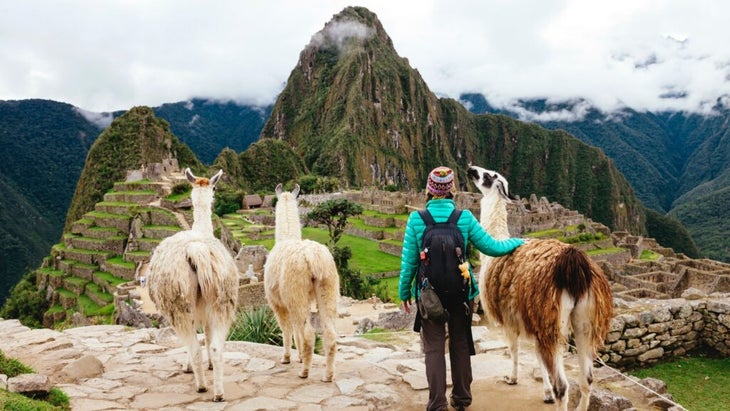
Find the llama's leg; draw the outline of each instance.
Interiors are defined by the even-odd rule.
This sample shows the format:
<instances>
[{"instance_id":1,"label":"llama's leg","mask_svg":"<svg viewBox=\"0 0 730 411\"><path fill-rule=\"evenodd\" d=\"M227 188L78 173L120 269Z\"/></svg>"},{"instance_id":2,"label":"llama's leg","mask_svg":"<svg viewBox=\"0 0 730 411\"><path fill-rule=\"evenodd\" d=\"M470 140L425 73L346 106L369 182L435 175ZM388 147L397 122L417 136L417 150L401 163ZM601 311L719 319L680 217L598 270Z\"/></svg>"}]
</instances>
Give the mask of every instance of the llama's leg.
<instances>
[{"instance_id":1,"label":"llama's leg","mask_svg":"<svg viewBox=\"0 0 730 411\"><path fill-rule=\"evenodd\" d=\"M282 332L282 342L284 350L284 353L280 361L283 364L289 364L291 360L292 330L290 317L287 309L280 306L274 306L274 311L277 321Z\"/></svg>"},{"instance_id":2,"label":"llama's leg","mask_svg":"<svg viewBox=\"0 0 730 411\"><path fill-rule=\"evenodd\" d=\"M518 370L518 363L519 339L518 341L519 333L515 330L514 330L509 327L503 327L506 336L512 362L512 368L511 375L504 377L504 380L507 384L512 385L517 384Z\"/></svg>"},{"instance_id":3,"label":"llama's leg","mask_svg":"<svg viewBox=\"0 0 730 411\"><path fill-rule=\"evenodd\" d=\"M211 350L211 335L212 337L211 328L210 326L207 322L204 328L205 344L208 356L208 368L209 370L213 370L213 365Z\"/></svg>"},{"instance_id":4,"label":"llama's leg","mask_svg":"<svg viewBox=\"0 0 730 411\"><path fill-rule=\"evenodd\" d=\"M571 319L574 331L574 336L578 358L580 371L579 383L581 396L577 411L586 411L589 407L591 387L593 379L592 370L592 364L594 352L592 345L592 325L587 313L586 303L582 301L577 304Z\"/></svg>"},{"instance_id":5,"label":"llama's leg","mask_svg":"<svg viewBox=\"0 0 730 411\"><path fill-rule=\"evenodd\" d=\"M303 360L302 353L303 344L302 339L302 333L298 332L299 328L300 327L296 327L292 326L293 330L292 332L294 341L294 347L297 353L297 361L301 364Z\"/></svg>"},{"instance_id":6,"label":"llama's leg","mask_svg":"<svg viewBox=\"0 0 730 411\"><path fill-rule=\"evenodd\" d=\"M315 332L308 317L303 318L298 318L294 319L296 326L294 329L295 339L297 342L297 348L302 365L299 375L299 377L304 378L308 377L311 365L315 340ZM309 315L309 306L307 306L303 314Z\"/></svg>"},{"instance_id":7,"label":"llama's leg","mask_svg":"<svg viewBox=\"0 0 730 411\"><path fill-rule=\"evenodd\" d=\"M210 357L211 365L213 372L213 390L214 394L213 401L215 402L224 401L223 394L223 371L224 367L223 354L228 327L220 323L218 323L208 328L208 333L206 333L206 340L208 344L208 349Z\"/></svg>"},{"instance_id":8,"label":"llama's leg","mask_svg":"<svg viewBox=\"0 0 730 411\"><path fill-rule=\"evenodd\" d=\"M544 399L543 401L546 403L555 403L552 390L551 378L546 365L542 359L542 356L536 350L536 357L537 357L541 372L543 381Z\"/></svg>"},{"instance_id":9,"label":"llama's leg","mask_svg":"<svg viewBox=\"0 0 730 411\"><path fill-rule=\"evenodd\" d=\"M201 350L194 327L184 330L176 330L178 337L186 347L188 355L188 367L192 368L196 385L197 392L207 392L206 384L207 386L205 375L203 371Z\"/></svg>"},{"instance_id":10,"label":"llama's leg","mask_svg":"<svg viewBox=\"0 0 730 411\"><path fill-rule=\"evenodd\" d=\"M325 375L321 378L323 382L330 382L333 380L335 368L335 357L337 349L336 337L337 337L335 326L336 317L337 313L336 308L336 302L331 304L333 307L327 306L327 303L320 304L319 315L323 330L323 346L326 363Z\"/></svg>"},{"instance_id":11,"label":"llama's leg","mask_svg":"<svg viewBox=\"0 0 730 411\"><path fill-rule=\"evenodd\" d=\"M540 353L546 366L552 388L553 395L555 399L555 409L561 411L567 411L568 399L568 381L565 373L563 359L563 351L562 347L556 345L552 347L539 347Z\"/></svg>"}]
</instances>

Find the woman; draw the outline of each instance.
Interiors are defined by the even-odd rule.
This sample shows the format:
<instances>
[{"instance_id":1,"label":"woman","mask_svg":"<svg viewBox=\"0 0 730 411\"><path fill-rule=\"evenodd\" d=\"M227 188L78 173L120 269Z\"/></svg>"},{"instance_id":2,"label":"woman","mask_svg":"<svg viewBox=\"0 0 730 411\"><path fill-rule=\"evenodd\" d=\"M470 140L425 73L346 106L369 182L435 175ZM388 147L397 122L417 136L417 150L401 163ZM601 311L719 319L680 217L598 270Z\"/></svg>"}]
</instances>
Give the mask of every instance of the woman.
<instances>
[{"instance_id":1,"label":"woman","mask_svg":"<svg viewBox=\"0 0 730 411\"><path fill-rule=\"evenodd\" d=\"M446 374L445 353L446 323L449 329L449 354L452 378L451 406L462 411L471 404L472 398L470 388L472 377L470 356L475 354L471 334L471 303L479 294L478 286L469 267L469 286L464 299L459 298L441 299L442 303L450 315L445 323L432 320L424 319L417 313L414 331L420 331L424 349L427 379L429 386L429 399L426 410L447 410L446 391ZM418 211L413 211L409 216L404 237L399 284L399 296L402 301L402 309L409 314L413 296L418 300L422 278L417 277L422 250L422 240L426 225ZM446 222L456 207L453 196L455 190L453 170L447 167L438 167L429 173L426 186L427 198L426 209L436 223ZM463 237L463 245L473 244L481 253L495 257L509 254L516 248L523 244L524 240L516 238L498 241L491 237L481 226L470 210L463 210L456 224Z\"/></svg>"}]
</instances>

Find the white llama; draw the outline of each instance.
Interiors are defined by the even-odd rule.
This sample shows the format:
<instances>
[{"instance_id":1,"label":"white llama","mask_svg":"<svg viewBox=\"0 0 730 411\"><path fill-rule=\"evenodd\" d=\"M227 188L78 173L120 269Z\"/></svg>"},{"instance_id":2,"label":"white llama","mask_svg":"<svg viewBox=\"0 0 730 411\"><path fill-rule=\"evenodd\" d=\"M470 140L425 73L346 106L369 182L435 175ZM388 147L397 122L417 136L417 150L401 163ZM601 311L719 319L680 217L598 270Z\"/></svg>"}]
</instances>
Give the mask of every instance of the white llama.
<instances>
[{"instance_id":1,"label":"white llama","mask_svg":"<svg viewBox=\"0 0 730 411\"><path fill-rule=\"evenodd\" d=\"M235 313L238 296L238 273L233 257L225 246L214 236L211 216L215 185L223 174L222 170L210 179L196 177L187 168L184 173L193 186L191 194L194 222L191 230L179 232L163 240L154 250L149 266L147 278L150 297L160 312L169 319L178 337L186 346L188 355L187 372L193 371L198 393L207 391L201 352L197 336L198 327L203 327L208 355L209 368L213 369L213 401L223 401L223 352L226 338Z\"/></svg>"},{"instance_id":2,"label":"white llama","mask_svg":"<svg viewBox=\"0 0 730 411\"><path fill-rule=\"evenodd\" d=\"M538 361L542 368L545 402L555 402L557 410L567 410L568 399L566 394L568 385L563 362L563 354L569 335L573 333L579 362L581 399L577 409L583 411L588 409L592 379L592 362L603 344L612 318L613 305L610 287L602 270L582 251L570 245L552 240L532 240L521 246L508 256L495 258L482 256L479 278L480 300L491 322L501 324L507 337L513 365L511 375L504 378L508 384L517 384L518 352L518 338L522 333L535 340ZM506 203L514 199L509 193L507 180L497 172L470 165L467 175L484 195L481 201L481 225L496 239L508 238Z\"/></svg>"},{"instance_id":3,"label":"white llama","mask_svg":"<svg viewBox=\"0 0 730 411\"><path fill-rule=\"evenodd\" d=\"M281 362L285 364L289 363L291 355L292 333L302 366L299 377L308 378L315 342L315 331L311 323L310 306L316 301L320 322L323 330L323 347L326 360L326 371L321 381L329 382L333 379L336 348L336 337L335 322L337 314L337 301L339 297L339 276L332 254L326 246L311 240L302 240L298 206L296 198L299 191L298 184L292 192L284 192L280 183L276 188L277 201L276 208L275 244L268 256L264 268L264 285L266 298L275 315L282 332L284 352Z\"/></svg>"}]
</instances>

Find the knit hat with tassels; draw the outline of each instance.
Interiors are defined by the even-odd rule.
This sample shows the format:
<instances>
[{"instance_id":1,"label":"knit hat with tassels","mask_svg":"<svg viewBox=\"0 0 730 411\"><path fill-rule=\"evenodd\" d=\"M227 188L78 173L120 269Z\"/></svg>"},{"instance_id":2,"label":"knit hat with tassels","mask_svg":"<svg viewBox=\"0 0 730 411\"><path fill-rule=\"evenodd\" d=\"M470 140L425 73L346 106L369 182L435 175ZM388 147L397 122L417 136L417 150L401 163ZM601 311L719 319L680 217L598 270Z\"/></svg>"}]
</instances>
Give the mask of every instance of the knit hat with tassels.
<instances>
[{"instance_id":1,"label":"knit hat with tassels","mask_svg":"<svg viewBox=\"0 0 730 411\"><path fill-rule=\"evenodd\" d=\"M445 197L454 190L454 173L452 169L442 166L436 168L429 173L426 186L427 192L436 197Z\"/></svg>"}]
</instances>

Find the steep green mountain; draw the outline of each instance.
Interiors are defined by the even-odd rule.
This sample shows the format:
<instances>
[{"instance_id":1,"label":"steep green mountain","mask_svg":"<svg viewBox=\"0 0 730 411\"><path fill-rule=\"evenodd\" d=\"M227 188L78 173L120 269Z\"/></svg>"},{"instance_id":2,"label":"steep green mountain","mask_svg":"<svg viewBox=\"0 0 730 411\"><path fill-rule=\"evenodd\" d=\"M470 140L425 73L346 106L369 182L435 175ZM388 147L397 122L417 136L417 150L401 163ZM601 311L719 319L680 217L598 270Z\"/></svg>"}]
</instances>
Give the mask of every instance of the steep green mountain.
<instances>
[{"instance_id":1,"label":"steep green mountain","mask_svg":"<svg viewBox=\"0 0 730 411\"><path fill-rule=\"evenodd\" d=\"M37 267L48 248L60 239L71 200L88 152L95 140L113 118L122 116L126 112L108 113L88 113L65 103L34 99L17 101L0 101L0 179L4 185L0 198L0 237L6 239L0 245L0 305L4 300L9 288L29 269ZM196 98L191 101L166 104L154 109L157 116L170 122L169 129L196 152L201 151L206 162L211 162L227 146L239 152L244 150L257 138L271 107L258 107Z\"/></svg>"},{"instance_id":2,"label":"steep green mountain","mask_svg":"<svg viewBox=\"0 0 730 411\"><path fill-rule=\"evenodd\" d=\"M302 160L292 149L289 145L280 140L263 139L251 145L246 151L237 155L233 150L227 149L222 152L214 162L214 168L222 168L235 185L243 188L249 192L272 192L278 183L286 183L301 175L308 174Z\"/></svg>"},{"instance_id":3,"label":"steep green mountain","mask_svg":"<svg viewBox=\"0 0 730 411\"><path fill-rule=\"evenodd\" d=\"M341 177L345 183L355 186L370 185L395 185L403 189L423 189L428 171L441 164L456 168L462 177L469 162L497 169L511 180L511 190L520 195L539 194L559 202L615 229L626 229L639 233L644 231L644 210L629 184L606 155L562 131L554 131L499 115L473 115L454 99L439 99L431 92L418 72L399 56L375 14L362 7L348 7L338 14L316 34L302 52L262 131L261 138L284 140L302 159L309 172L317 175ZM465 187L466 177L460 183Z\"/></svg>"},{"instance_id":4,"label":"steep green mountain","mask_svg":"<svg viewBox=\"0 0 730 411\"><path fill-rule=\"evenodd\" d=\"M84 168L78 181L66 219L65 230L69 229L71 224L87 212L91 211L96 203L102 201L104 194L113 187L114 181L125 181L127 169L139 169L143 164L161 163L163 159L176 158L181 168L188 166L194 169L202 170L202 165L190 148L179 140L171 133L167 122L155 116L152 108L140 106L133 108L113 121L109 127L102 132L89 151Z\"/></svg>"},{"instance_id":5,"label":"steep green mountain","mask_svg":"<svg viewBox=\"0 0 730 411\"><path fill-rule=\"evenodd\" d=\"M233 102L222 102L203 99L193 99L189 101L166 104L154 108L156 116L164 119L169 123L172 133L193 150L201 161L207 164L211 164L223 148L229 148L237 152L244 151L248 146L257 141L261 130L271 111L271 106L261 107L257 106L243 105Z\"/></svg>"},{"instance_id":6,"label":"steep green mountain","mask_svg":"<svg viewBox=\"0 0 730 411\"><path fill-rule=\"evenodd\" d=\"M658 113L644 113L626 109L612 113L602 113L583 101L552 103L541 100L519 102L520 109L512 111L496 110L480 94L464 94L459 99L475 113L496 112L514 117L524 117L529 112L531 120L547 128L565 130L589 144L599 147L615 162L617 167L631 183L642 202L649 207L678 220L687 230L674 231L676 235L664 239L663 244L691 256L703 253L722 261L730 261L729 247L726 239L730 237L730 226L724 223L730 220L730 210L721 207L706 217L715 222L709 225L703 217L715 199L723 198L723 189L730 187L730 180L727 176L730 169L730 110L717 106L715 115L704 115L674 112ZM648 227L650 236L660 238L669 231L651 223ZM663 218L654 222L668 223L670 219ZM692 238L685 238L688 232ZM552 120L557 117L563 120Z\"/></svg>"},{"instance_id":7,"label":"steep green mountain","mask_svg":"<svg viewBox=\"0 0 730 411\"><path fill-rule=\"evenodd\" d=\"M22 100L18 101L0 101L0 189L0 280L0 305L5 300L9 288L16 283L27 269L37 266L51 245L60 238L65 215L72 197L73 190L83 167L83 159L101 129L88 120L72 105L45 100Z\"/></svg>"}]
</instances>

